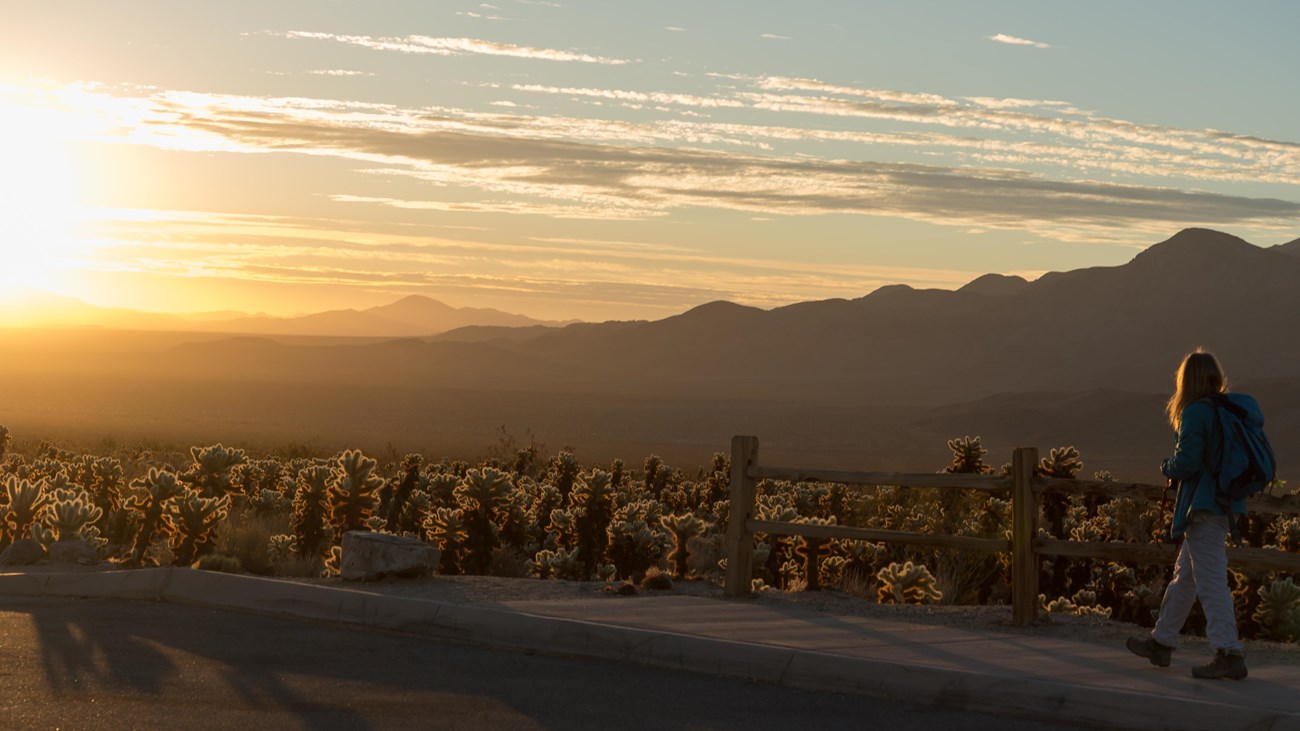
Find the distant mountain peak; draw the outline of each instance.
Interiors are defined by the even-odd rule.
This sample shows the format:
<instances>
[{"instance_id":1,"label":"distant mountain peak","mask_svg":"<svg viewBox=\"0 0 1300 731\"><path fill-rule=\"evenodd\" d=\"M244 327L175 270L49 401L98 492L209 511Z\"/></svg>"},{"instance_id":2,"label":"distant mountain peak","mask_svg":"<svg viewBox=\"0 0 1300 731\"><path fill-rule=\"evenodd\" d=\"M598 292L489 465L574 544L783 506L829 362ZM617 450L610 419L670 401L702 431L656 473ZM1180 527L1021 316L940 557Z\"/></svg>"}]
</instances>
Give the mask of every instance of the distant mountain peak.
<instances>
[{"instance_id":1,"label":"distant mountain peak","mask_svg":"<svg viewBox=\"0 0 1300 731\"><path fill-rule=\"evenodd\" d=\"M705 320L720 319L730 319L764 311L759 308L739 304L725 300L715 300L692 308L680 314L668 319L685 318Z\"/></svg>"},{"instance_id":2,"label":"distant mountain peak","mask_svg":"<svg viewBox=\"0 0 1300 731\"><path fill-rule=\"evenodd\" d=\"M1151 246L1136 257L1135 261L1144 258L1172 256L1182 257L1191 256L1199 257L1224 255L1244 251L1261 251L1261 249L1236 236L1211 229L1197 228L1186 228L1164 241Z\"/></svg>"},{"instance_id":3,"label":"distant mountain peak","mask_svg":"<svg viewBox=\"0 0 1300 731\"><path fill-rule=\"evenodd\" d=\"M1018 293L1029 286L1029 282L1020 276L991 273L978 277L956 291L995 296L1000 296Z\"/></svg>"}]
</instances>

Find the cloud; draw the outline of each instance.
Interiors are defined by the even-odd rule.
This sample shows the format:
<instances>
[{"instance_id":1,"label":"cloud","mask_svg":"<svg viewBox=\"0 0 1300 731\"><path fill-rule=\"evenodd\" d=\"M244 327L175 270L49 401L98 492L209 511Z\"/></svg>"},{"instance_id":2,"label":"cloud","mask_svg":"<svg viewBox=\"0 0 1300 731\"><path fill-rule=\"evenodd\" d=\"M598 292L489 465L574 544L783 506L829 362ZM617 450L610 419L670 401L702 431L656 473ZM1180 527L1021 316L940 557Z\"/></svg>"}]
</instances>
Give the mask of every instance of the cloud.
<instances>
[{"instance_id":1,"label":"cloud","mask_svg":"<svg viewBox=\"0 0 1300 731\"><path fill-rule=\"evenodd\" d=\"M555 206L569 209L569 217L650 218L678 209L705 207L771 215L809 215L836 213L894 217L949 225L1028 230L1047 236L1075 236L1080 229L1124 229L1136 240L1147 240L1150 231L1167 231L1171 225L1268 223L1300 218L1300 202L1104 182L1054 180L1019 170L750 155L537 137L532 119L497 119L480 128L465 121L387 127L355 119L301 117L290 110L230 113L211 106L200 110L172 110L176 124L217 137L243 149L289 151L388 161L400 165L384 171L438 185L476 188L497 198L471 204L461 210L561 213ZM413 203L444 211L449 204Z\"/></svg>"},{"instance_id":2,"label":"cloud","mask_svg":"<svg viewBox=\"0 0 1300 731\"><path fill-rule=\"evenodd\" d=\"M708 105L741 121L631 120L555 116L513 109L489 113L320 99L251 97L140 90L141 96L123 98L84 89L46 94L40 98L76 97L78 107L125 110L103 118L98 138L195 151L284 152L367 162L360 174L427 185L428 192L374 197L336 189L338 205L381 205L395 209L625 220L661 218L673 212L707 208L769 217L834 213L900 218L968 228L1020 230L1059 240L1145 242L1175 226L1295 226L1300 204L1278 198L1228 194L1232 183L1300 185L1300 144L1214 131L1185 130L1084 115L1051 100L964 100L923 93L844 87L812 80L767 78L738 80L756 91L729 91L711 96L585 88L519 86L513 90L692 108ZM849 115L910 123L881 130L822 128L813 124L759 124L760 119L788 121L792 115ZM901 147L928 164L891 162ZM1189 189L1189 180L1215 181L1218 192ZM468 192L445 202L434 195L440 187ZM96 114L80 114L78 124L94 122ZM834 155L807 145L834 145ZM1179 180L1181 185L1156 185L1158 179Z\"/></svg>"},{"instance_id":3,"label":"cloud","mask_svg":"<svg viewBox=\"0 0 1300 731\"><path fill-rule=\"evenodd\" d=\"M366 72L354 70L338 69L318 69L316 70L310 70L306 73L316 75L342 77L355 77L360 76L373 77L377 75L372 72Z\"/></svg>"},{"instance_id":4,"label":"cloud","mask_svg":"<svg viewBox=\"0 0 1300 731\"><path fill-rule=\"evenodd\" d=\"M988 39L999 43L1012 45L1029 46L1036 48L1043 49L1050 48L1049 44L999 33L988 37Z\"/></svg>"},{"instance_id":5,"label":"cloud","mask_svg":"<svg viewBox=\"0 0 1300 731\"><path fill-rule=\"evenodd\" d=\"M789 40L792 39L788 36L781 35L769 33L762 33L759 37L763 39L772 40Z\"/></svg>"},{"instance_id":6,"label":"cloud","mask_svg":"<svg viewBox=\"0 0 1300 731\"><path fill-rule=\"evenodd\" d=\"M501 56L563 62L575 62L608 65L621 65L630 63L626 60L553 49L528 47L476 39L413 35L397 37L381 37L349 35L304 31L289 31L269 34L290 39L323 40L347 44L375 50L414 54L453 55L475 54Z\"/></svg>"},{"instance_id":7,"label":"cloud","mask_svg":"<svg viewBox=\"0 0 1300 731\"><path fill-rule=\"evenodd\" d=\"M665 26L664 30L672 32L685 32L686 28L675 26Z\"/></svg>"},{"instance_id":8,"label":"cloud","mask_svg":"<svg viewBox=\"0 0 1300 731\"><path fill-rule=\"evenodd\" d=\"M667 92L642 92L626 90L599 89L568 87L557 87L528 84L517 84L510 87L517 91L573 96L582 96L634 102L668 104L697 107L726 107L737 108L744 107L745 103L740 100L717 97L708 97Z\"/></svg>"}]
</instances>

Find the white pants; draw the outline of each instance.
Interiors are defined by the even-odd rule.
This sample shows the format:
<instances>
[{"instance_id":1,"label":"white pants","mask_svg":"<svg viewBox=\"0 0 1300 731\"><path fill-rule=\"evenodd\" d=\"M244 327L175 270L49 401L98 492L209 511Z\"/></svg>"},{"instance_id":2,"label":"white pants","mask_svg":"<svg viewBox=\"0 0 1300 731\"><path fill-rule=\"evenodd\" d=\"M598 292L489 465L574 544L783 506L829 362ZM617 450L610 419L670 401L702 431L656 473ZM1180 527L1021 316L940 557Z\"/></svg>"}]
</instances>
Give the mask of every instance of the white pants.
<instances>
[{"instance_id":1,"label":"white pants","mask_svg":"<svg viewBox=\"0 0 1300 731\"><path fill-rule=\"evenodd\" d=\"M1225 541L1229 528L1228 517L1199 511L1192 516L1177 558L1173 579L1166 589L1152 637L1165 646L1175 647L1179 645L1179 634L1194 603L1198 597L1207 620L1207 638L1212 648L1240 652L1242 648L1236 626L1235 608L1228 583Z\"/></svg>"}]
</instances>

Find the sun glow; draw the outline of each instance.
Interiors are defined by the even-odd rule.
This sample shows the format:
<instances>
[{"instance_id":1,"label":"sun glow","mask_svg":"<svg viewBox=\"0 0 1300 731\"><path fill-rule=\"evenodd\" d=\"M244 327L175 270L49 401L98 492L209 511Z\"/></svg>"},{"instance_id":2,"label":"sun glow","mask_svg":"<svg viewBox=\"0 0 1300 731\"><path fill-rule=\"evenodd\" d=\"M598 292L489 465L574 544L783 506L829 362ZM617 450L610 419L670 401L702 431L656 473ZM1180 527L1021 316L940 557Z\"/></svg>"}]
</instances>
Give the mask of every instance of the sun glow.
<instances>
[{"instance_id":1,"label":"sun glow","mask_svg":"<svg viewBox=\"0 0 1300 731\"><path fill-rule=\"evenodd\" d=\"M21 289L53 287L58 272L74 264L76 256L89 246L78 234L81 215L81 178L76 159L70 119L68 113L7 102L0 96L0 293Z\"/></svg>"}]
</instances>

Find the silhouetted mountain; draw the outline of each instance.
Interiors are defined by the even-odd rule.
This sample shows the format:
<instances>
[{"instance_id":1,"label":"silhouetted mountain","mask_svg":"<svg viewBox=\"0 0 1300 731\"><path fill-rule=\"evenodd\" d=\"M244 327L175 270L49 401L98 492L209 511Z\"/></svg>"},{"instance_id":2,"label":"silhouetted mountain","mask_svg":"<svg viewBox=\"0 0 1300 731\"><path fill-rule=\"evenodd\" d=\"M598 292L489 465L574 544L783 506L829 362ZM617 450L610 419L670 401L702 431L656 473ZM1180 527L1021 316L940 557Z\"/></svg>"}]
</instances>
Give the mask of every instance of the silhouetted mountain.
<instances>
[{"instance_id":1,"label":"silhouetted mountain","mask_svg":"<svg viewBox=\"0 0 1300 731\"><path fill-rule=\"evenodd\" d=\"M417 330L419 334L431 335L462 327L475 326L526 327L545 323L535 319L490 308L455 308L433 299L419 295L410 295L390 304L369 308L364 313L409 325Z\"/></svg>"},{"instance_id":2,"label":"silhouetted mountain","mask_svg":"<svg viewBox=\"0 0 1300 731\"><path fill-rule=\"evenodd\" d=\"M963 292L996 296L1015 294L1021 292L1030 283L1022 277L997 274L986 274L959 288L958 292Z\"/></svg>"},{"instance_id":3,"label":"silhouetted mountain","mask_svg":"<svg viewBox=\"0 0 1300 731\"><path fill-rule=\"evenodd\" d=\"M286 405L267 411L288 392L315 429L332 423L345 432L400 427L407 433L490 443L501 424L533 429L558 444L693 445L722 450L733 433L757 433L772 452L882 468L941 467L948 459L942 443L955 435L981 434L990 448L1077 444L1094 467L1150 469L1172 438L1159 410L1181 356L1200 345L1220 355L1232 380L1260 396L1282 464L1300 462L1300 379L1293 365L1300 357L1300 260L1291 244L1264 249L1223 233L1190 228L1146 249L1124 265L1049 273L1032 282L997 275L980 277L958 291L884 287L859 299L804 302L768 310L715 301L663 320L573 324L562 328L468 327L429 338L429 321L447 307L418 297L371 310L321 313L292 321L296 332L404 329L427 339L321 343L203 337L182 347L135 348L139 356L110 359L66 358L57 361L70 377L82 361L159 389L172 382L168 405L189 404L178 419L219 412L241 425L255 412L275 421L292 418ZM116 383L99 389L123 394L124 406L129 389Z\"/></svg>"},{"instance_id":4,"label":"silhouetted mountain","mask_svg":"<svg viewBox=\"0 0 1300 731\"><path fill-rule=\"evenodd\" d=\"M1298 239L1282 244L1271 247L1272 249L1296 256L1300 256L1300 237Z\"/></svg>"},{"instance_id":5,"label":"silhouetted mountain","mask_svg":"<svg viewBox=\"0 0 1300 731\"><path fill-rule=\"evenodd\" d=\"M525 327L537 325L557 326L571 323L547 322L494 309L474 308L455 308L427 297L417 295L407 296L392 303L362 310L343 309L284 318L233 312L218 312L178 315L93 306L78 299L36 291L9 294L0 305L0 326L9 325L49 327L105 327L123 329L163 330L327 337L377 337L384 338L430 336L466 326Z\"/></svg>"}]
</instances>

